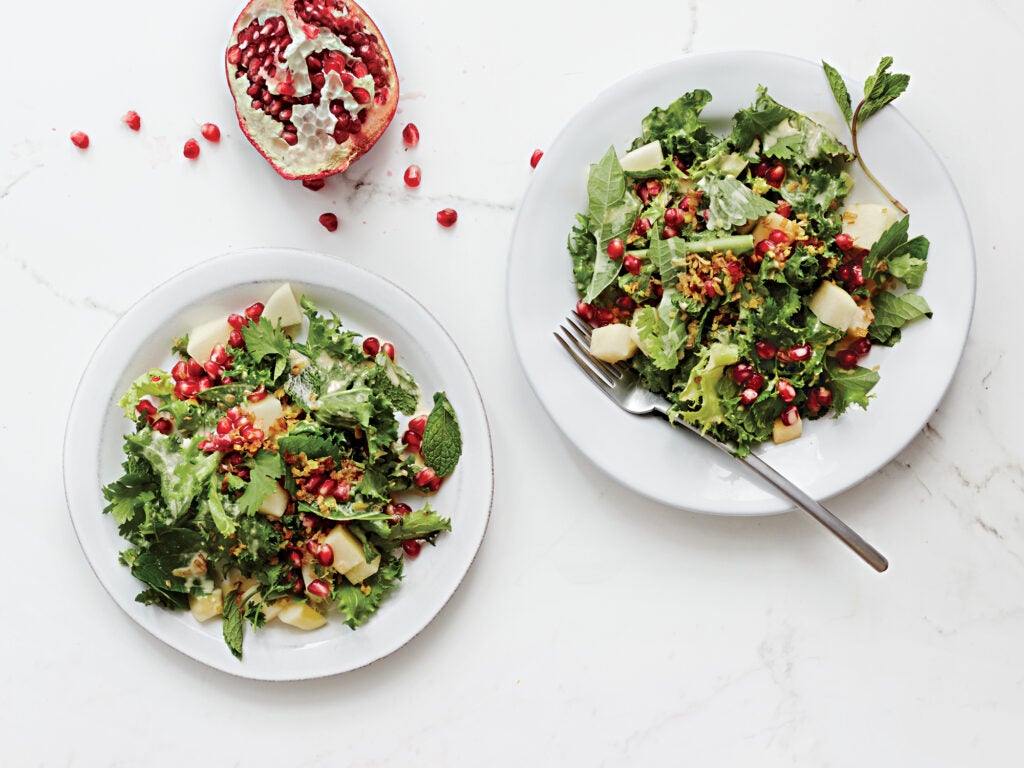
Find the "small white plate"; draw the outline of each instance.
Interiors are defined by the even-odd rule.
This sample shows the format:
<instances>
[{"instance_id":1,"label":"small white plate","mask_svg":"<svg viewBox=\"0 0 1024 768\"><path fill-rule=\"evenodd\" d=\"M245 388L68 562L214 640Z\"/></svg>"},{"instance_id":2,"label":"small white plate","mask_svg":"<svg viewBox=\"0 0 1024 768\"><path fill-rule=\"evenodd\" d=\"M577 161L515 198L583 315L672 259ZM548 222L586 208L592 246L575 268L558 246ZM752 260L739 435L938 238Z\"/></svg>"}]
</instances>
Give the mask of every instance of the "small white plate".
<instances>
[{"instance_id":1,"label":"small white plate","mask_svg":"<svg viewBox=\"0 0 1024 768\"><path fill-rule=\"evenodd\" d=\"M263 249L225 254L183 273L146 295L119 320L99 345L85 372L72 405L64 446L64 480L71 518L84 551L96 575L115 601L141 626L176 649L208 665L238 676L266 680L291 680L326 676L362 667L396 650L422 630L450 599L474 559L487 526L493 493L492 449L485 411L471 372L453 340L427 310L403 290L383 278L329 256L285 249ZM123 434L133 429L115 403L138 373L168 364L172 340L200 322L236 311L266 297L283 281L291 282L297 293L309 297L323 311L335 311L348 329L389 340L395 345L399 362L411 372L428 398L433 391L445 390L459 417L465 449L457 468L431 503L452 520L452 532L441 535L435 547L426 547L418 559L407 561L404 580L366 624L353 632L335 613L325 627L310 633L273 623L256 632L247 626L242 661L235 660L224 643L219 619L200 624L187 613L138 604L133 599L143 587L118 560L118 552L129 546L119 536L113 519L103 514L101 486L119 477Z\"/></svg>"},{"instance_id":2,"label":"small white plate","mask_svg":"<svg viewBox=\"0 0 1024 768\"><path fill-rule=\"evenodd\" d=\"M507 285L510 322L515 346L532 388L561 431L598 467L636 492L672 506L718 514L767 514L793 508L741 465L685 432L671 429L660 419L641 419L622 412L589 382L551 335L577 302L566 243L576 213L587 209L587 171L613 144L622 155L640 131L641 119L655 106L665 106L689 90L704 88L714 97L702 115L719 135L728 131L735 110L753 103L758 85L764 85L775 100L828 124L849 146L849 137L819 64L769 52L725 52L690 56L631 76L611 87L578 112L544 154L521 205L511 242ZM948 173L925 139L890 105L868 120L858 139L869 168L910 208L912 234L925 234L931 242L928 271L920 292L933 308L935 317L906 326L901 343L891 349L874 348L865 363L880 366L881 378L868 411L855 407L836 420L826 418L808 424L801 439L779 446L765 445L757 453L814 497L823 499L849 488L886 464L916 435L939 404L959 362L969 329L974 299L975 273L973 245L965 212ZM855 188L848 201L883 202L857 168Z\"/></svg>"}]
</instances>

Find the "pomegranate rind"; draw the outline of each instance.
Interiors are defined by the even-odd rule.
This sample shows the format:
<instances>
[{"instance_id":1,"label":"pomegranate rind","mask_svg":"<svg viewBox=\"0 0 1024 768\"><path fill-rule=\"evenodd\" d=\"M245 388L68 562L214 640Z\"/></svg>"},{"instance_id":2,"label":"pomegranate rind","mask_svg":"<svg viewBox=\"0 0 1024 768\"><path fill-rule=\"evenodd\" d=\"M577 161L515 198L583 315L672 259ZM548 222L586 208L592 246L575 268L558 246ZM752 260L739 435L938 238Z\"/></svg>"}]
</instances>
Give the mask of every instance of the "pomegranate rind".
<instances>
[{"instance_id":1,"label":"pomegranate rind","mask_svg":"<svg viewBox=\"0 0 1024 768\"><path fill-rule=\"evenodd\" d=\"M251 0L235 20L225 56L225 71L240 128L253 146L282 177L291 180L317 180L345 171L352 163L371 149L391 122L397 109L399 94L399 83L392 54L377 25L359 5L351 0L343 0L350 13L364 25L366 33L374 37L378 51L386 66L386 98L371 101L367 108L367 117L359 133L350 135L341 143L337 143L330 133L318 132L317 137L323 143L319 146L298 151L281 138L281 123L252 106L252 99L246 91L250 84L248 77L237 76L238 66L230 61L230 50L237 44L239 33L255 20L278 16L284 17L293 40L300 36L314 42L319 35L309 38L304 30L305 26L294 7L302 0Z\"/></svg>"}]
</instances>

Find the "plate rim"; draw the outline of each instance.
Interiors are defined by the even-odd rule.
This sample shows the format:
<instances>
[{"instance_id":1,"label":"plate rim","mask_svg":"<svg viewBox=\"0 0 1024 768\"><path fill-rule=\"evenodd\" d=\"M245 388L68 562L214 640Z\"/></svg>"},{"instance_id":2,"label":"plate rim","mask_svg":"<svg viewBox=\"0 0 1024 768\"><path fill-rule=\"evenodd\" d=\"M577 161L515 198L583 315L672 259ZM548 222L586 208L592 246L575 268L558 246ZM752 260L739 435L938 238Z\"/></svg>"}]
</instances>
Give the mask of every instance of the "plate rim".
<instances>
[{"instance_id":1,"label":"plate rim","mask_svg":"<svg viewBox=\"0 0 1024 768\"><path fill-rule=\"evenodd\" d=\"M370 666L392 655L417 637L440 615L462 585L478 556L490 523L495 493L495 473L493 435L483 396L467 359L449 331L426 306L401 285L374 271L323 252L284 246L259 246L222 251L170 276L149 289L126 309L103 334L92 351L78 379L68 408L61 450L61 478L68 515L81 551L97 581L115 604L136 626L178 653L205 666L236 677L267 682L286 682L331 677ZM277 672L263 668L253 668L229 655L209 659L173 641L166 632L141 620L115 592L114 587L101 573L93 556L85 545L75 510L79 505L72 501L69 462L69 450L83 425L77 423L82 407L81 396L94 367L120 328L163 292L171 290L179 283L187 283L196 274L249 258L265 259L272 256L294 257L329 264L336 269L349 270L399 293L418 311L422 312L446 341L461 364L486 441L487 499L479 530L467 560L458 566L461 570L448 592L429 615L396 642L387 643L378 654L354 664L344 663L324 669ZM272 282L270 278L242 278L216 289L204 298L208 300L220 293L249 283ZM298 281L330 289L339 289L314 275ZM103 522L102 509L97 509L98 521ZM108 414L99 421L101 425L109 418ZM101 462L98 458L94 466L98 469Z\"/></svg>"},{"instance_id":2,"label":"plate rim","mask_svg":"<svg viewBox=\"0 0 1024 768\"><path fill-rule=\"evenodd\" d=\"M513 313L513 299L516 241L525 224L524 213L525 203L543 181L543 174L532 176L519 202L507 250L506 287L506 313L516 357L535 397L563 437L593 466L621 486L654 501L676 509L717 516L753 517L773 515L796 511L796 507L789 502L776 497L775 502L755 509L716 508L692 506L682 501L663 497L605 467L570 435L554 412L554 406L542 397L536 379L538 374L527 365L524 356L524 346ZM966 320L949 375L935 399L935 405L897 447L878 452L882 459L873 462L864 472L824 494L813 494L818 501L830 499L853 488L880 470L916 439L945 399L961 364L971 330L977 297L977 259L973 233L962 197L948 168L936 150L917 127L891 103L886 111L913 135L935 162L956 202L968 249L970 282L965 311ZM661 73L677 71L691 61L721 59L734 66L740 58L770 60L803 67L820 67L820 63L793 54L755 49L724 49L697 53L689 53L627 74L617 79L580 104L556 133L549 145L549 153L565 142L584 115L636 80L652 78ZM738 465L742 476L753 475L742 465ZM857 83L840 72L846 82ZM761 453L762 445L754 451Z\"/></svg>"}]
</instances>

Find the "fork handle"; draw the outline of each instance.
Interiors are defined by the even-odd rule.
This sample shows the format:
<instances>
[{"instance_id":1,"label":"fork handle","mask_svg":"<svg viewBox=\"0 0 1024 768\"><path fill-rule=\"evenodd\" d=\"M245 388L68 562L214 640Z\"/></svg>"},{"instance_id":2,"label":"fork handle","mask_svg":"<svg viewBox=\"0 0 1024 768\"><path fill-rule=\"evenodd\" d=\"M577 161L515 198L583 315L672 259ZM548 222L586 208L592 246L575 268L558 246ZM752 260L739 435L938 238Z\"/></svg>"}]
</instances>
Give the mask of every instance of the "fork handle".
<instances>
[{"instance_id":1,"label":"fork handle","mask_svg":"<svg viewBox=\"0 0 1024 768\"><path fill-rule=\"evenodd\" d=\"M888 561L880 552L826 508L793 483L758 456L752 453L739 459L769 483L782 495L816 519L867 563L878 572L884 572L888 567ZM690 429L722 451L735 458L739 458L728 445L700 432L697 428L683 420L675 420L670 417L667 404L658 403L654 409L674 423Z\"/></svg>"}]
</instances>

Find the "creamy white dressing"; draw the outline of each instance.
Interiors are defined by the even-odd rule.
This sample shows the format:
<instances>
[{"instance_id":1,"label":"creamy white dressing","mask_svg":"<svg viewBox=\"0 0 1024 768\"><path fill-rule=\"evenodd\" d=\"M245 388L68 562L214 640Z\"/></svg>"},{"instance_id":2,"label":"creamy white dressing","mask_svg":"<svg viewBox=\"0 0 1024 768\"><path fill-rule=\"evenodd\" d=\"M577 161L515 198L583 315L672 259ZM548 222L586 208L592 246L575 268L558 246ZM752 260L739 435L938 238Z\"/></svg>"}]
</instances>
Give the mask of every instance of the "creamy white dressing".
<instances>
[{"instance_id":1,"label":"creamy white dressing","mask_svg":"<svg viewBox=\"0 0 1024 768\"><path fill-rule=\"evenodd\" d=\"M763 145L766 152L780 140L799 133L797 126L788 118L786 118L765 133L763 137Z\"/></svg>"}]
</instances>

